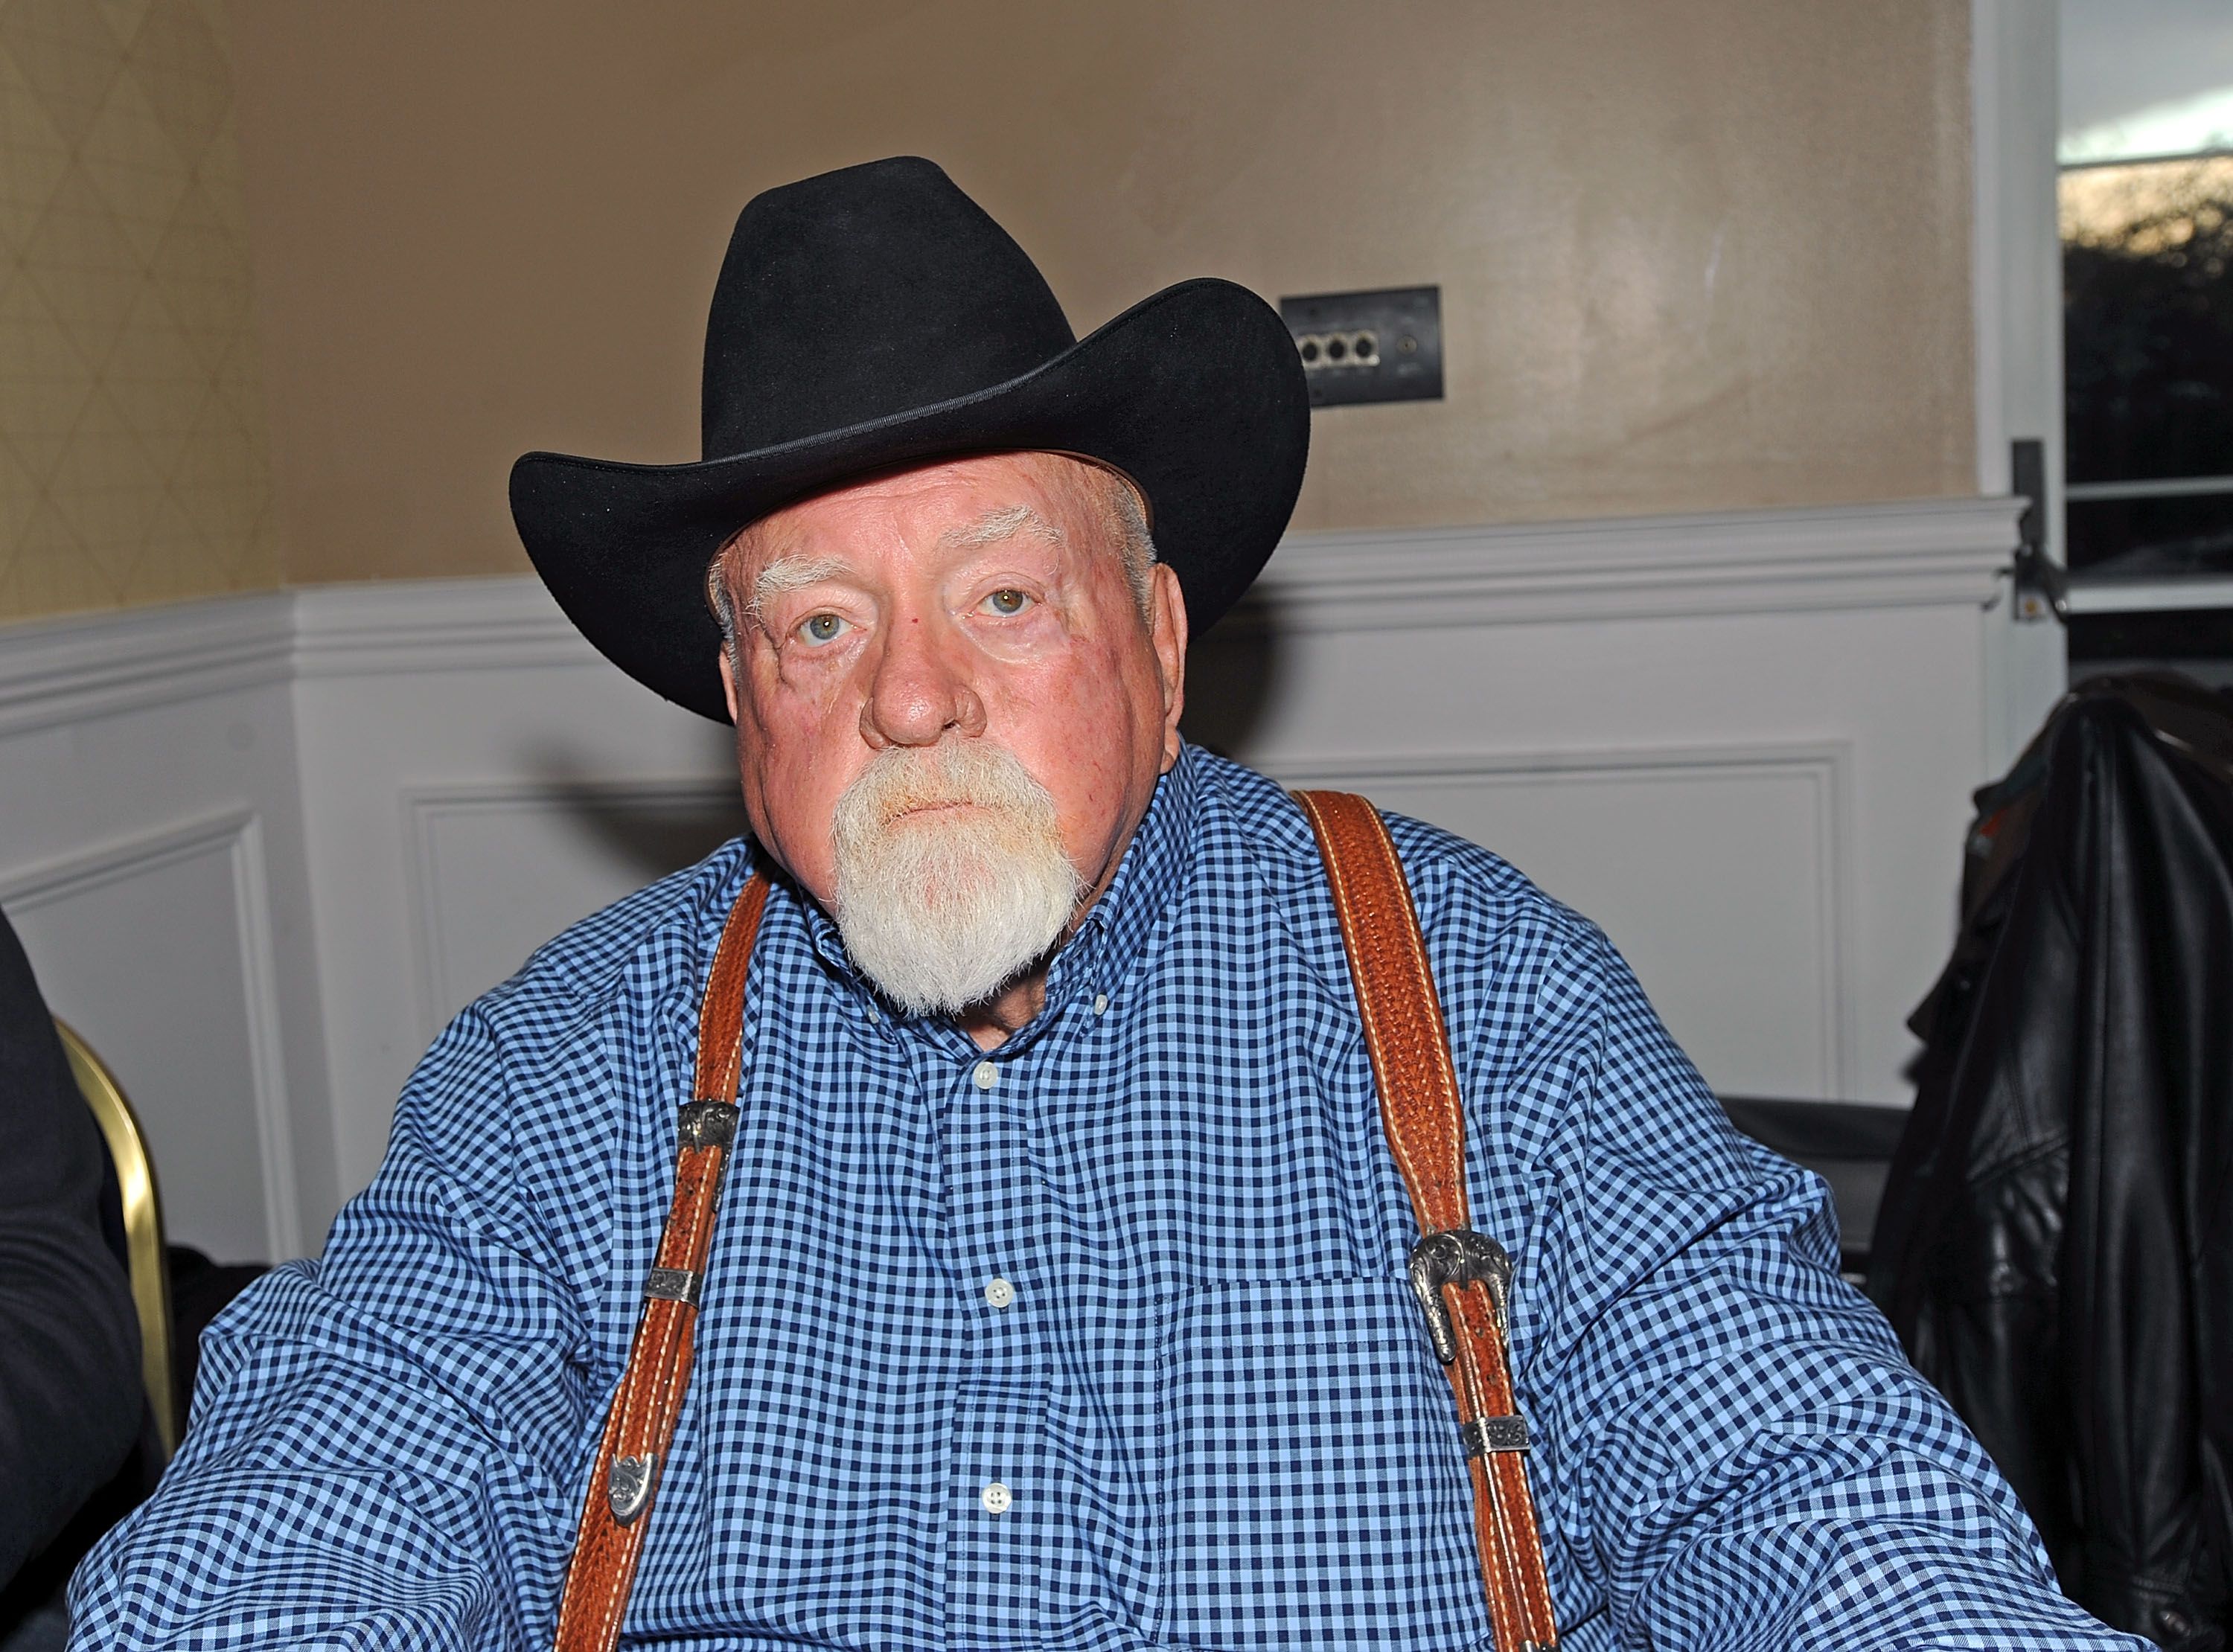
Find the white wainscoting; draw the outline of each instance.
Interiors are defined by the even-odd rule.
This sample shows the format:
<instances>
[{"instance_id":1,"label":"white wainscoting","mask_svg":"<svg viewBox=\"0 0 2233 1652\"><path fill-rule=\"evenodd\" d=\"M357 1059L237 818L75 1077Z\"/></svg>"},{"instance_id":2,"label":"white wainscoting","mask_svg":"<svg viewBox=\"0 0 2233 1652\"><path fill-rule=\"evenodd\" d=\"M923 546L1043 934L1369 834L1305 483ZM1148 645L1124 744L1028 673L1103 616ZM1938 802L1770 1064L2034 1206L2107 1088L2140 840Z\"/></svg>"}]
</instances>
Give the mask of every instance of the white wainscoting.
<instances>
[{"instance_id":1,"label":"white wainscoting","mask_svg":"<svg viewBox=\"0 0 2233 1652\"><path fill-rule=\"evenodd\" d=\"M1381 803L1490 846L1568 904L1619 928L1624 952L1660 1012L1726 1094L1833 1097L1846 1094L1846 883L1841 823L1850 758L1847 746L1801 745L1564 753L1452 752L1436 756L1274 758L1263 765L1286 784L1360 790Z\"/></svg>"},{"instance_id":2,"label":"white wainscoting","mask_svg":"<svg viewBox=\"0 0 2233 1652\"><path fill-rule=\"evenodd\" d=\"M1483 842L1604 927L1634 966L1679 1041L1722 1092L1904 1102L1913 1044L1903 1019L1936 974L1950 940L1967 794L2007 762L1990 716L1989 610L2015 532L2011 501L1977 500L1371 536L1323 535L1283 548L1242 608L1195 650L1189 682L1189 731L1291 783L1341 782Z\"/></svg>"},{"instance_id":3,"label":"white wainscoting","mask_svg":"<svg viewBox=\"0 0 2233 1652\"><path fill-rule=\"evenodd\" d=\"M0 900L41 973L42 991L124 1079L160 1171L173 1232L225 1257L292 1255L300 1242L265 862L258 815L244 808L94 847L0 876Z\"/></svg>"},{"instance_id":4,"label":"white wainscoting","mask_svg":"<svg viewBox=\"0 0 2233 1652\"><path fill-rule=\"evenodd\" d=\"M742 829L736 782L726 771L701 780L557 784L537 781L403 787L420 1028L429 1041L457 1008L502 980L553 933L552 914L586 913L666 872L692 863Z\"/></svg>"},{"instance_id":5,"label":"white wainscoting","mask_svg":"<svg viewBox=\"0 0 2233 1652\"><path fill-rule=\"evenodd\" d=\"M340 1180L360 1186L379 1163L396 1093L433 1035L467 1000L515 970L535 943L689 857L673 838L676 792L713 798L733 793L728 731L658 700L597 657L531 577L316 588L298 592L295 700ZM741 827L740 804L719 835Z\"/></svg>"},{"instance_id":6,"label":"white wainscoting","mask_svg":"<svg viewBox=\"0 0 2233 1652\"><path fill-rule=\"evenodd\" d=\"M1508 528L1299 537L1284 547L1249 600L1194 652L1188 733L1292 784L1344 784L1488 844L1608 929L1709 1079L1728 1092L1903 1102L1912 1042L1901 1024L1949 944L1967 793L2006 762L1988 608L2014 540L2015 503L1982 499ZM0 890L64 1012L115 1044L151 1115L208 1120L209 1164L179 1148L173 1205L225 1249L262 1233L275 1253L315 1240L335 1200L377 1166L395 1093L439 1024L568 921L692 858L739 825L726 732L659 702L594 656L531 579L345 586L0 634ZM222 1025L173 1084L177 1025ZM159 842L161 868L71 881Z\"/></svg>"},{"instance_id":7,"label":"white wainscoting","mask_svg":"<svg viewBox=\"0 0 2233 1652\"><path fill-rule=\"evenodd\" d=\"M54 1007L99 1050L133 1099L150 1140L171 1236L225 1259L267 1259L300 1252L340 1196L309 908L290 688L292 600L270 595L28 627L0 633L0 896Z\"/></svg>"}]
</instances>

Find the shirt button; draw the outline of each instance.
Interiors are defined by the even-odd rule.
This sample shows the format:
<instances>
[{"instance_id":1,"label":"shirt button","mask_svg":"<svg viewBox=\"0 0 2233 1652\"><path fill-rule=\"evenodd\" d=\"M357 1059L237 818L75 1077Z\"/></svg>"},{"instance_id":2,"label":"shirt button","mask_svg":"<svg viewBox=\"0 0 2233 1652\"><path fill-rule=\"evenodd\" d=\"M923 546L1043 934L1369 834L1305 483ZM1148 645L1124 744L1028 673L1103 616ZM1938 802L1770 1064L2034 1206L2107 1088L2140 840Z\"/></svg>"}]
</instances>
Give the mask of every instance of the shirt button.
<instances>
[{"instance_id":1,"label":"shirt button","mask_svg":"<svg viewBox=\"0 0 2233 1652\"><path fill-rule=\"evenodd\" d=\"M973 1071L973 1083L981 1090L990 1090L998 1083L999 1071L994 1063L988 1060L979 1063Z\"/></svg>"},{"instance_id":2,"label":"shirt button","mask_svg":"<svg viewBox=\"0 0 2233 1652\"><path fill-rule=\"evenodd\" d=\"M980 1495L981 1505L989 1514L1000 1515L1007 1512L1012 1506L1012 1497L1010 1489L1003 1483L997 1481L986 1485Z\"/></svg>"},{"instance_id":3,"label":"shirt button","mask_svg":"<svg viewBox=\"0 0 2233 1652\"><path fill-rule=\"evenodd\" d=\"M1096 995L1092 1005L1093 1013L1097 1016L1105 1014L1109 1007L1110 1000L1108 994L1101 993Z\"/></svg>"},{"instance_id":4,"label":"shirt button","mask_svg":"<svg viewBox=\"0 0 2233 1652\"><path fill-rule=\"evenodd\" d=\"M997 1310L1005 1310L1012 1304L1015 1297L1015 1289L1006 1278L996 1277L986 1285L984 1294L989 1305Z\"/></svg>"}]
</instances>

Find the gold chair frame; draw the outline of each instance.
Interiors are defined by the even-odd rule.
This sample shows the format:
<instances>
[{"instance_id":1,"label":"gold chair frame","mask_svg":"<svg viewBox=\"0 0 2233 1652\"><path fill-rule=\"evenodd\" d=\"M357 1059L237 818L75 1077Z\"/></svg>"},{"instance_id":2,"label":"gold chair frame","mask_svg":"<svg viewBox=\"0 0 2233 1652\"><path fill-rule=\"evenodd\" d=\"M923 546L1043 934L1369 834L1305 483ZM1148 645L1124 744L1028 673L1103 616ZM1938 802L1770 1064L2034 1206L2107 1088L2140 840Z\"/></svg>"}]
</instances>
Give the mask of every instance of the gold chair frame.
<instances>
[{"instance_id":1,"label":"gold chair frame","mask_svg":"<svg viewBox=\"0 0 2233 1652\"><path fill-rule=\"evenodd\" d=\"M143 1382L155 1420L165 1462L177 1448L179 1429L172 1376L173 1333L165 1242L154 1168L137 1116L113 1074L80 1035L58 1018L55 1021L74 1078L106 1141L120 1189L130 1284L141 1334Z\"/></svg>"}]
</instances>

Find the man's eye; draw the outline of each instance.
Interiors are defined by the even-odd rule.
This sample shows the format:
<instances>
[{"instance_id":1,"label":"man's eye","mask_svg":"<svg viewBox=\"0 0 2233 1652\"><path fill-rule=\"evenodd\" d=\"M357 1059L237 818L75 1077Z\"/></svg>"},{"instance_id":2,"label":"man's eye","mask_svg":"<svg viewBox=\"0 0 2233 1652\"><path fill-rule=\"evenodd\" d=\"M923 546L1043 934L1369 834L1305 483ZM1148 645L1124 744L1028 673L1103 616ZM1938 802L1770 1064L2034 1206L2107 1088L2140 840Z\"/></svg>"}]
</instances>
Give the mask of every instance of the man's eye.
<instances>
[{"instance_id":1,"label":"man's eye","mask_svg":"<svg viewBox=\"0 0 2233 1652\"><path fill-rule=\"evenodd\" d=\"M1004 617L1012 617L1023 612L1034 600L1022 591L1012 589L1004 589L990 594L980 606L985 612Z\"/></svg>"},{"instance_id":2,"label":"man's eye","mask_svg":"<svg viewBox=\"0 0 2233 1652\"><path fill-rule=\"evenodd\" d=\"M818 644L833 641L847 628L847 622L840 616L828 613L819 613L811 616L802 622L798 629L798 635L808 642Z\"/></svg>"}]
</instances>

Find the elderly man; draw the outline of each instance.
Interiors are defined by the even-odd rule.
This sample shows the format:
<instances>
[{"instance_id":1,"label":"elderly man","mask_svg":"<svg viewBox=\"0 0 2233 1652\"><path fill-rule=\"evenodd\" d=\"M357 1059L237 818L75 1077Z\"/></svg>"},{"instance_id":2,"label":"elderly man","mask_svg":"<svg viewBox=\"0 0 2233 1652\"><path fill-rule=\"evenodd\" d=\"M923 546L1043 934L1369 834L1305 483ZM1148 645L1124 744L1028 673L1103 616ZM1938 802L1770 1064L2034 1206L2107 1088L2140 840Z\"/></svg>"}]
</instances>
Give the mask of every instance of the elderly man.
<instances>
[{"instance_id":1,"label":"elderly man","mask_svg":"<svg viewBox=\"0 0 2233 1652\"><path fill-rule=\"evenodd\" d=\"M514 509L536 564L576 623L621 667L686 706L732 719L752 836L572 928L455 1021L410 1082L381 1174L338 1218L323 1257L267 1278L209 1335L191 1435L159 1496L78 1577L80 1645L531 1648L550 1643L570 1564L612 1584L566 1645L1055 1648L1491 1644L1459 1428L1404 1272L1416 1228L1388 1146L1341 933L1310 826L1277 787L1181 739L1186 641L1244 589L1282 530L1301 477L1307 407L1291 343L1262 302L1221 282L1171 288L1080 342L1016 245L928 162L895 159L771 191L746 206L716 290L706 364L704 462L645 468L531 454L514 474ZM1561 1645L1574 1647L2127 1646L2057 1597L2024 1514L1970 1439L1837 1272L1821 1185L1737 1138L1601 934L1482 849L1392 819L1450 1034L1475 1220L1517 1264L1507 1327ZM622 1379L638 1330L693 1373L670 1440L623 1421L672 1389ZM757 921L747 977L723 942ZM698 1166L726 1153L718 1210Z\"/></svg>"}]
</instances>

